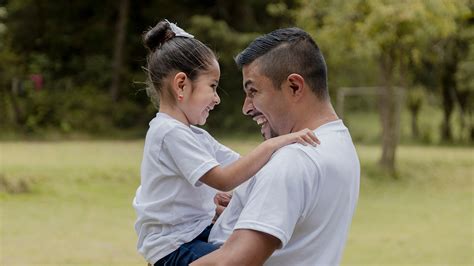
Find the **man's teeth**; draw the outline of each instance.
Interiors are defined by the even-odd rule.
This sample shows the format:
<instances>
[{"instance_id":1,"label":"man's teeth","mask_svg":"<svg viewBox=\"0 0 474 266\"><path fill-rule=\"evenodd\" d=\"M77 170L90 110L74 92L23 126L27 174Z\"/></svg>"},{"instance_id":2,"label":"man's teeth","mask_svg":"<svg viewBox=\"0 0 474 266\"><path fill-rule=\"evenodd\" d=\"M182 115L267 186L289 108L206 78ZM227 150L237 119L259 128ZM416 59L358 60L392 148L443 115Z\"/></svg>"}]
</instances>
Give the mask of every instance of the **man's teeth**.
<instances>
[{"instance_id":1,"label":"man's teeth","mask_svg":"<svg viewBox=\"0 0 474 266\"><path fill-rule=\"evenodd\" d=\"M258 118L256 121L259 126L260 126L267 122L267 120L266 119L262 117L263 118Z\"/></svg>"}]
</instances>

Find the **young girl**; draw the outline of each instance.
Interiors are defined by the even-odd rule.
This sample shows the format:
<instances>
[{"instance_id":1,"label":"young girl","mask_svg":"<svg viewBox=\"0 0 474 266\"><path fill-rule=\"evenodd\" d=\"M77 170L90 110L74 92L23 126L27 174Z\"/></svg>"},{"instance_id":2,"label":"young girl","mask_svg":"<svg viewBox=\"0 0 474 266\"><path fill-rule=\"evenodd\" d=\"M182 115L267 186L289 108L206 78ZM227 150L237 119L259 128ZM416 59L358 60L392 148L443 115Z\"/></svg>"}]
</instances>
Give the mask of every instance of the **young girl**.
<instances>
[{"instance_id":1,"label":"young girl","mask_svg":"<svg viewBox=\"0 0 474 266\"><path fill-rule=\"evenodd\" d=\"M294 142L315 144L318 140L310 130L306 130L266 140L246 156L242 157L219 143L204 130L193 125L204 125L211 110L221 101L216 91L220 76L220 69L215 55L208 47L174 24L166 20L160 22L144 35L144 42L149 51L147 66L150 84L147 92L156 106L159 98L159 112L151 122L146 136L143 159L141 167L141 185L137 190L133 203L138 216L135 226L138 237L137 249L149 263L156 265L187 265L198 258L215 250L215 246L206 242L215 210L213 198L217 190L229 191L249 179L267 162L274 151L283 146Z\"/></svg>"}]
</instances>

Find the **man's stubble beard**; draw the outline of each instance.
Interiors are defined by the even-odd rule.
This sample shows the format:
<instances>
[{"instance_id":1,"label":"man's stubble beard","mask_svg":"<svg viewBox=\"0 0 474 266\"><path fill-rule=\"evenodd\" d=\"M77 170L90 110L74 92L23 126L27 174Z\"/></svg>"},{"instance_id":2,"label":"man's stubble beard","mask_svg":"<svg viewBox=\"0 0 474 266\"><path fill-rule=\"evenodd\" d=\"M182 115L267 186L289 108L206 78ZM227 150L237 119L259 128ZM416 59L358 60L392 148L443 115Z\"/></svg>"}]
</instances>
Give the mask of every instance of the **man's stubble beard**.
<instances>
[{"instance_id":1,"label":"man's stubble beard","mask_svg":"<svg viewBox=\"0 0 474 266\"><path fill-rule=\"evenodd\" d=\"M263 131L262 135L265 141L266 140L272 138L277 137L280 135L278 134L268 125L268 129L264 132Z\"/></svg>"}]
</instances>

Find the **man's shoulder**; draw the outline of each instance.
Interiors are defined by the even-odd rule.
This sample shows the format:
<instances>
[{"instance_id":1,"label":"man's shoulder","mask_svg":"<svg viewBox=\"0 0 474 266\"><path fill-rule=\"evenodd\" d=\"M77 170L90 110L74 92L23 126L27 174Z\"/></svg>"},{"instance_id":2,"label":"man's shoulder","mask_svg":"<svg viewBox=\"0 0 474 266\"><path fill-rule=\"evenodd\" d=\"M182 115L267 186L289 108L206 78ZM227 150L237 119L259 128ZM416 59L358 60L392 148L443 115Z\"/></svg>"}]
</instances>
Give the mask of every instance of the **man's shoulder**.
<instances>
[{"instance_id":1,"label":"man's shoulder","mask_svg":"<svg viewBox=\"0 0 474 266\"><path fill-rule=\"evenodd\" d=\"M303 180L307 178L312 178L319 173L319 167L317 163L317 147L310 146L306 146L299 144L291 144L281 148L274 153L270 160L257 174L257 183L259 179L263 182L267 178L271 180L270 182L277 182L285 180L290 179L296 182L298 180Z\"/></svg>"},{"instance_id":2,"label":"man's shoulder","mask_svg":"<svg viewBox=\"0 0 474 266\"><path fill-rule=\"evenodd\" d=\"M292 143L294 144L287 145L277 150L273 155L270 160L270 161L274 160L288 162L288 164L292 164L296 160L302 160L307 162L311 161L312 162L318 157L320 152L318 146L306 145L307 146L297 143Z\"/></svg>"}]
</instances>

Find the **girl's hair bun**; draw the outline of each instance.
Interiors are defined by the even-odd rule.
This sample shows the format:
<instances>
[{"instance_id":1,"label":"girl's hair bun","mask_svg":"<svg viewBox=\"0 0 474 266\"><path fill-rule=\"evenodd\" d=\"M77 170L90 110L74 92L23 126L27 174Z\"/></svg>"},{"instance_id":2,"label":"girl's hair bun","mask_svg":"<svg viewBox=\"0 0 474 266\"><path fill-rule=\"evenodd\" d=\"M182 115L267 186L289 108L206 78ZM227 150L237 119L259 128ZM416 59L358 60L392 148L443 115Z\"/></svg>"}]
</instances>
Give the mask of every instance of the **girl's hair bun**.
<instances>
[{"instance_id":1,"label":"girl's hair bun","mask_svg":"<svg viewBox=\"0 0 474 266\"><path fill-rule=\"evenodd\" d=\"M152 53L154 51L162 45L167 41L171 39L175 36L175 34L172 30L169 23L166 21L160 21L157 25L147 31L143 36L143 40L145 47L149 49Z\"/></svg>"}]
</instances>

